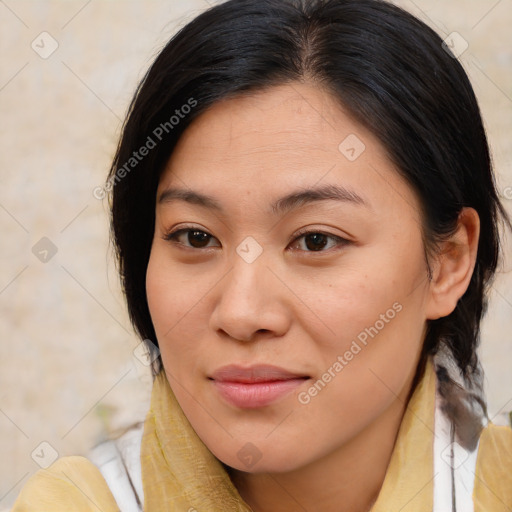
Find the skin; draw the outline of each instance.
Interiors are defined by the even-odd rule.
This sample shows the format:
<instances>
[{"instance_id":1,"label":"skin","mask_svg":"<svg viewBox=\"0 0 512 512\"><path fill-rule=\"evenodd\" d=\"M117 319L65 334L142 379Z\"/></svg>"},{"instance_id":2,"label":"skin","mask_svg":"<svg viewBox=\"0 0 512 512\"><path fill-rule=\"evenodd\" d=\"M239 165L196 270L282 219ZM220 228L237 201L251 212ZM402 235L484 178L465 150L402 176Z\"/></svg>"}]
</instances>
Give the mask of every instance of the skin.
<instances>
[{"instance_id":1,"label":"skin","mask_svg":"<svg viewBox=\"0 0 512 512\"><path fill-rule=\"evenodd\" d=\"M155 233L147 273L147 297L167 377L179 403L195 431L216 457L229 466L233 482L253 511L313 510L367 512L380 490L418 363L427 320L449 314L468 286L474 264L479 231L478 216L471 208L463 210L457 231L432 260L433 279L429 282L423 247L419 201L411 187L400 177L382 145L371 133L351 118L327 92L310 83L292 83L217 103L193 122L182 136L161 178L157 194ZM225 364L271 364L311 377L294 391L267 406L249 410L237 408L223 400L208 376ZM306 204L284 214L274 215L269 209L272 202L296 190L330 184L342 186L359 195L366 205L329 199ZM346 352L361 333L381 319L394 304L401 308L322 390L305 405L298 399ZM213 196L223 207L221 212L181 200L159 202L160 195L172 186ZM340 142L353 133L366 145L364 151L352 162L339 149ZM250 264L235 249L250 235L264 251ZM261 460L249 468L237 454L250 441ZM182 227L211 234L205 241L182 234L170 241L164 235ZM297 234L301 228L343 239L325 238L326 246L315 252L319 242Z\"/></svg>"}]
</instances>

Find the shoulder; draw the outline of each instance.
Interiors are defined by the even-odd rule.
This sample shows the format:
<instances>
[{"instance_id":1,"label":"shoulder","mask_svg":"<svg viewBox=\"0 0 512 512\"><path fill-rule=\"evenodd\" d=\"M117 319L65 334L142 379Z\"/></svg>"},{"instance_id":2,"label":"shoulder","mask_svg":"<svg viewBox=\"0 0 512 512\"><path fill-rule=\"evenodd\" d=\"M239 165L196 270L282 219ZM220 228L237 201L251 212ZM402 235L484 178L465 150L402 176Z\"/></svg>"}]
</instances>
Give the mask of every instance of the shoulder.
<instances>
[{"instance_id":1,"label":"shoulder","mask_svg":"<svg viewBox=\"0 0 512 512\"><path fill-rule=\"evenodd\" d=\"M483 430L480 437L475 476L475 489L474 494L478 501L485 505L484 510L512 510L512 428L489 423Z\"/></svg>"},{"instance_id":2,"label":"shoulder","mask_svg":"<svg viewBox=\"0 0 512 512\"><path fill-rule=\"evenodd\" d=\"M138 512L142 511L143 495L140 458L140 452L143 430L143 423L138 423L118 438L106 441L96 446L87 457L78 456L63 457L46 469L40 470L31 477L21 491L11 512L51 511L56 512L84 512L101 510L105 512L121 511L126 512Z\"/></svg>"},{"instance_id":3,"label":"shoulder","mask_svg":"<svg viewBox=\"0 0 512 512\"><path fill-rule=\"evenodd\" d=\"M509 451L512 446L512 429L508 426L503 426L494 424L490 422L482 431L481 439L489 439L493 441L493 445L496 450L501 452L501 450L505 448L505 453L501 453L508 458L509 461L512 461L512 453Z\"/></svg>"},{"instance_id":4,"label":"shoulder","mask_svg":"<svg viewBox=\"0 0 512 512\"><path fill-rule=\"evenodd\" d=\"M59 459L47 469L40 470L31 477L21 491L13 507L11 512L50 511L54 512L75 511L80 512L97 511L98 507L105 512L118 512L119 508L98 468L85 457L77 456L72 456Z\"/></svg>"},{"instance_id":5,"label":"shoulder","mask_svg":"<svg viewBox=\"0 0 512 512\"><path fill-rule=\"evenodd\" d=\"M477 463L477 467L484 475L492 470L495 476L500 476L500 479L506 479L511 485L511 493L512 491L512 429L507 426L500 426L489 422L482 431L480 437Z\"/></svg>"},{"instance_id":6,"label":"shoulder","mask_svg":"<svg viewBox=\"0 0 512 512\"><path fill-rule=\"evenodd\" d=\"M479 454L480 462L484 465L498 463L503 466L503 469L508 471L508 475L512 480L512 427L496 425L490 422L482 431L480 438L480 447Z\"/></svg>"}]
</instances>

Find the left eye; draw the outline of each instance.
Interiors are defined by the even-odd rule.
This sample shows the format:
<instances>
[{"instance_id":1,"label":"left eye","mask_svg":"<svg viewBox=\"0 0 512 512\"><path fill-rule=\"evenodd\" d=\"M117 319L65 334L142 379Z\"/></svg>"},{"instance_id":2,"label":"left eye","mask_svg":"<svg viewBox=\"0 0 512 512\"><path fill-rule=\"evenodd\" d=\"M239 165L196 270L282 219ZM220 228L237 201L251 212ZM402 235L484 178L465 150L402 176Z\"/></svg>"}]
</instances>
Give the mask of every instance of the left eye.
<instances>
[{"instance_id":1,"label":"left eye","mask_svg":"<svg viewBox=\"0 0 512 512\"><path fill-rule=\"evenodd\" d=\"M299 250L304 250L307 252L325 252L325 248L329 249L338 245L342 246L348 243L347 240L337 236L315 231L309 231L301 234L295 238L294 243L299 246L302 245L306 247L306 249L299 248ZM304 244L299 243L297 242L303 239ZM329 247L329 240L333 241Z\"/></svg>"}]
</instances>

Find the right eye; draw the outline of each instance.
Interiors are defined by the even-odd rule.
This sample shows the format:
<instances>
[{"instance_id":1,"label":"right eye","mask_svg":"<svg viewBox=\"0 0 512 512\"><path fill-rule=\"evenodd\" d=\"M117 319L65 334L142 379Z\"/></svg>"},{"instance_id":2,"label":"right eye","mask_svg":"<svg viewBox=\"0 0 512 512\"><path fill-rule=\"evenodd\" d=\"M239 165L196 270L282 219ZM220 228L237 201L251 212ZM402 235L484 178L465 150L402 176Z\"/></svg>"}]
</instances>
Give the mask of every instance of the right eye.
<instances>
[{"instance_id":1,"label":"right eye","mask_svg":"<svg viewBox=\"0 0 512 512\"><path fill-rule=\"evenodd\" d=\"M164 235L164 239L178 245L183 246L188 249L202 249L212 247L216 246L208 246L208 243L212 240L217 240L212 235L202 230L195 228L182 228L170 232Z\"/></svg>"}]
</instances>

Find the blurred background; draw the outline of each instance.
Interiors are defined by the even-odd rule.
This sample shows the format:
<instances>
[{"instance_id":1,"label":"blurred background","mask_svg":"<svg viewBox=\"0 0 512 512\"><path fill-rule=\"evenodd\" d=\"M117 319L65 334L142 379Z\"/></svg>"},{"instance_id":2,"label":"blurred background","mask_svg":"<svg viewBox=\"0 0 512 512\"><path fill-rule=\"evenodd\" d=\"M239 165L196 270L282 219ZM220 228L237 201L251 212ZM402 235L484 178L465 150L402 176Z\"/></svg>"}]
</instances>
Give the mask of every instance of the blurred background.
<instances>
[{"instance_id":1,"label":"blurred background","mask_svg":"<svg viewBox=\"0 0 512 512\"><path fill-rule=\"evenodd\" d=\"M129 324L110 248L107 204L92 193L104 183L127 107L138 83L162 46L181 26L215 2L204 0L127 1L116 0L38 1L0 0L0 306L2 339L0 347L0 510L9 508L30 475L62 455L85 454L95 443L145 417L151 385L150 370ZM512 35L512 0L401 0L395 2L431 25L452 46L470 76L481 105L494 157L499 191L512 215ZM485 371L490 417L504 425L512 408L512 254L509 236L506 243L507 258L491 292L491 303L483 328L481 355Z\"/></svg>"}]
</instances>

